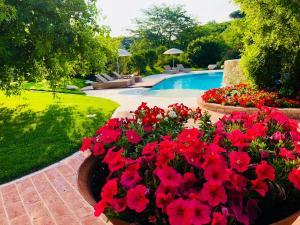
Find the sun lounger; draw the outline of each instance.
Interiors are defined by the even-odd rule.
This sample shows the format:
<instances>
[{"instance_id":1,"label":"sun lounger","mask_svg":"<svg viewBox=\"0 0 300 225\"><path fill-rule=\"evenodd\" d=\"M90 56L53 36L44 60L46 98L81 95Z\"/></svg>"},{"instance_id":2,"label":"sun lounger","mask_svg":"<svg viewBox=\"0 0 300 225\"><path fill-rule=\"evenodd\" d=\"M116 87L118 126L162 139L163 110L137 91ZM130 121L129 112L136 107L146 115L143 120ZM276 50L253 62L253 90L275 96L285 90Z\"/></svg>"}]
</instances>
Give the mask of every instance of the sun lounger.
<instances>
[{"instance_id":1,"label":"sun lounger","mask_svg":"<svg viewBox=\"0 0 300 225\"><path fill-rule=\"evenodd\" d=\"M186 72L184 73L192 72L192 69L190 68L186 68L181 64L177 64L177 69L181 72Z\"/></svg>"},{"instance_id":2,"label":"sun lounger","mask_svg":"<svg viewBox=\"0 0 300 225\"><path fill-rule=\"evenodd\" d=\"M208 69L211 70L213 70L217 68L217 65L215 64L210 64L209 66L208 64Z\"/></svg>"},{"instance_id":3,"label":"sun lounger","mask_svg":"<svg viewBox=\"0 0 300 225\"><path fill-rule=\"evenodd\" d=\"M164 68L165 69L164 73L167 74L175 74L179 72L180 71L176 68L174 68L172 69L169 65L165 65Z\"/></svg>"},{"instance_id":4,"label":"sun lounger","mask_svg":"<svg viewBox=\"0 0 300 225\"><path fill-rule=\"evenodd\" d=\"M113 75L117 77L119 79L133 79L134 81L134 83L132 84L142 81L142 77L141 76L137 76L133 74L129 75L122 75L116 72L113 72Z\"/></svg>"},{"instance_id":5,"label":"sun lounger","mask_svg":"<svg viewBox=\"0 0 300 225\"><path fill-rule=\"evenodd\" d=\"M132 83L130 79L121 79L109 81L105 79L105 78L100 75L95 75L96 77L97 82L96 82L92 84L94 90L95 89L101 89L118 88L125 88L131 85L132 85Z\"/></svg>"}]
</instances>

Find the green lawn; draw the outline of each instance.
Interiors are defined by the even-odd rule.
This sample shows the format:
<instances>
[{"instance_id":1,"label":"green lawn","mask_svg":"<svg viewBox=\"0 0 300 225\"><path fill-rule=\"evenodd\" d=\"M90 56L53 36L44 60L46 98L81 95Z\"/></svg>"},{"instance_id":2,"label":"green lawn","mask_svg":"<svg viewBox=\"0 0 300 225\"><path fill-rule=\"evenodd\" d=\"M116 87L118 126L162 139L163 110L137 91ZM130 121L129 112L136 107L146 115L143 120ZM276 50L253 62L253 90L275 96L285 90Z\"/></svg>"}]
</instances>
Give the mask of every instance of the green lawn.
<instances>
[{"instance_id":1,"label":"green lawn","mask_svg":"<svg viewBox=\"0 0 300 225\"><path fill-rule=\"evenodd\" d=\"M9 97L0 92L0 184L29 173L51 164L79 150L83 136L93 135L96 129L104 123L118 106L118 104L109 100L72 94L57 94L54 99L52 93L42 92L25 91L22 95ZM90 116L96 113L96 116Z\"/></svg>"},{"instance_id":2,"label":"green lawn","mask_svg":"<svg viewBox=\"0 0 300 225\"><path fill-rule=\"evenodd\" d=\"M80 90L82 88L88 85L85 84L85 80L76 78L74 78L62 84L55 90L55 92L62 93L80 94L84 95L85 93ZM37 82L28 82L24 83L23 87L25 90L29 90L48 91L53 91L48 82L49 81L44 80L43 81ZM68 85L74 85L78 87L80 88L76 90L70 90L65 87Z\"/></svg>"}]
</instances>

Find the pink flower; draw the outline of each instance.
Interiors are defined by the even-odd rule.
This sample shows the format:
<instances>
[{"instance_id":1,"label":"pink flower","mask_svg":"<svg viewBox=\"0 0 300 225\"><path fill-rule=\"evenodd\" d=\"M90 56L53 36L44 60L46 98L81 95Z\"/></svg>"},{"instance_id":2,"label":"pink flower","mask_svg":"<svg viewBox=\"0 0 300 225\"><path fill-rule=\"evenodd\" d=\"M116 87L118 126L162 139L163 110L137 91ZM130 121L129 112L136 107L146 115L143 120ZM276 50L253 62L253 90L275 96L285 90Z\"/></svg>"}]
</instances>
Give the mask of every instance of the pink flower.
<instances>
[{"instance_id":1,"label":"pink flower","mask_svg":"<svg viewBox=\"0 0 300 225\"><path fill-rule=\"evenodd\" d=\"M130 188L134 186L139 182L143 179L142 178L139 174L137 170L132 170L128 169L124 171L121 176L121 180L120 183L126 188Z\"/></svg>"},{"instance_id":2,"label":"pink flower","mask_svg":"<svg viewBox=\"0 0 300 225\"><path fill-rule=\"evenodd\" d=\"M295 160L296 158L296 157L293 152L293 151L288 150L285 148L280 148L279 155L281 157L287 159Z\"/></svg>"},{"instance_id":3,"label":"pink flower","mask_svg":"<svg viewBox=\"0 0 300 225\"><path fill-rule=\"evenodd\" d=\"M104 211L107 206L107 203L104 201L100 201L94 205L94 215L97 217L99 217Z\"/></svg>"},{"instance_id":4,"label":"pink flower","mask_svg":"<svg viewBox=\"0 0 300 225\"><path fill-rule=\"evenodd\" d=\"M191 208L193 213L191 219L191 223L194 224L200 225L209 223L211 221L211 217L210 216L211 210L209 206L204 204L203 204L197 200L191 200L189 203L189 207Z\"/></svg>"},{"instance_id":5,"label":"pink flower","mask_svg":"<svg viewBox=\"0 0 300 225\"><path fill-rule=\"evenodd\" d=\"M115 179L109 180L106 183L103 187L101 193L101 201L104 201L110 203L115 195L118 193L118 185L116 177Z\"/></svg>"},{"instance_id":6,"label":"pink flower","mask_svg":"<svg viewBox=\"0 0 300 225\"><path fill-rule=\"evenodd\" d=\"M297 189L300 190L300 167L296 169L295 168L290 172L288 178L290 182L292 182Z\"/></svg>"},{"instance_id":7,"label":"pink flower","mask_svg":"<svg viewBox=\"0 0 300 225\"><path fill-rule=\"evenodd\" d=\"M105 153L105 149L103 143L97 142L96 142L92 148L93 153L95 156L102 155Z\"/></svg>"},{"instance_id":8,"label":"pink flower","mask_svg":"<svg viewBox=\"0 0 300 225\"><path fill-rule=\"evenodd\" d=\"M80 150L83 152L89 149L90 149L91 143L91 139L89 138L84 138L82 144L82 146Z\"/></svg>"},{"instance_id":9,"label":"pink flower","mask_svg":"<svg viewBox=\"0 0 300 225\"><path fill-rule=\"evenodd\" d=\"M261 196L265 197L266 193L268 192L268 188L267 183L259 179L255 179L257 180L253 180L251 181L253 189L258 192Z\"/></svg>"},{"instance_id":10,"label":"pink flower","mask_svg":"<svg viewBox=\"0 0 300 225\"><path fill-rule=\"evenodd\" d=\"M122 198L114 198L110 204L112 208L116 211L120 213L121 212L125 211L125 210L127 206L127 202L126 197Z\"/></svg>"},{"instance_id":11,"label":"pink flower","mask_svg":"<svg viewBox=\"0 0 300 225\"><path fill-rule=\"evenodd\" d=\"M126 133L126 137L128 141L129 142L133 144L138 144L141 140L141 138L138 133L134 130L127 130Z\"/></svg>"},{"instance_id":12,"label":"pink flower","mask_svg":"<svg viewBox=\"0 0 300 225\"><path fill-rule=\"evenodd\" d=\"M256 170L257 178L261 180L269 179L270 181L274 181L275 177L275 169L265 161L262 161L260 165L259 163L256 167Z\"/></svg>"},{"instance_id":13,"label":"pink flower","mask_svg":"<svg viewBox=\"0 0 300 225\"><path fill-rule=\"evenodd\" d=\"M215 212L213 213L213 217L212 224L210 225L227 225L227 220L226 216L225 216L219 212Z\"/></svg>"},{"instance_id":14,"label":"pink flower","mask_svg":"<svg viewBox=\"0 0 300 225\"><path fill-rule=\"evenodd\" d=\"M239 172L244 172L248 169L248 165L249 165L251 159L250 158L248 154L249 153L243 152L238 152L232 151L234 152L230 152L229 155L231 168L233 168L237 170Z\"/></svg>"},{"instance_id":15,"label":"pink flower","mask_svg":"<svg viewBox=\"0 0 300 225\"><path fill-rule=\"evenodd\" d=\"M225 168L219 165L213 165L206 167L204 171L204 176L207 181L224 182L222 181L228 180L228 176L227 172Z\"/></svg>"},{"instance_id":16,"label":"pink flower","mask_svg":"<svg viewBox=\"0 0 300 225\"><path fill-rule=\"evenodd\" d=\"M191 223L191 218L193 214L193 212L190 208L187 201L185 201L181 198L180 198L173 201L168 205L167 210L167 214L169 217L169 221L170 225L190 225Z\"/></svg>"},{"instance_id":17,"label":"pink flower","mask_svg":"<svg viewBox=\"0 0 300 225\"><path fill-rule=\"evenodd\" d=\"M125 159L122 156L123 151L122 147L119 151L115 152L113 151L115 147L113 147L109 149L104 158L102 161L103 162L107 163L109 168L111 172L112 173L119 170L124 167L125 163Z\"/></svg>"},{"instance_id":18,"label":"pink flower","mask_svg":"<svg viewBox=\"0 0 300 225\"><path fill-rule=\"evenodd\" d=\"M145 196L147 189L144 185L138 185L135 187L128 190L126 198L127 198L127 204L130 209L134 210L139 213L143 212L146 208L149 202L149 201Z\"/></svg>"},{"instance_id":19,"label":"pink flower","mask_svg":"<svg viewBox=\"0 0 300 225\"><path fill-rule=\"evenodd\" d=\"M108 128L103 128L101 132L99 137L100 141L104 144L108 144L112 143L116 141L121 137L121 133L122 133L120 129L116 130Z\"/></svg>"},{"instance_id":20,"label":"pink flower","mask_svg":"<svg viewBox=\"0 0 300 225\"><path fill-rule=\"evenodd\" d=\"M224 187L218 182L206 182L205 184L204 182L203 188L201 191L201 198L206 201L213 207L217 206L221 203L224 203L224 205L227 201L227 196Z\"/></svg>"},{"instance_id":21,"label":"pink flower","mask_svg":"<svg viewBox=\"0 0 300 225\"><path fill-rule=\"evenodd\" d=\"M164 186L179 187L182 181L182 177L180 173L178 173L174 168L167 166L165 166L161 168L158 168L154 171L156 175L157 175L161 182Z\"/></svg>"},{"instance_id":22,"label":"pink flower","mask_svg":"<svg viewBox=\"0 0 300 225\"><path fill-rule=\"evenodd\" d=\"M157 207L162 209L163 212L165 212L166 207L172 202L173 198L171 193L166 194L162 192L160 192L156 194L156 205Z\"/></svg>"}]
</instances>

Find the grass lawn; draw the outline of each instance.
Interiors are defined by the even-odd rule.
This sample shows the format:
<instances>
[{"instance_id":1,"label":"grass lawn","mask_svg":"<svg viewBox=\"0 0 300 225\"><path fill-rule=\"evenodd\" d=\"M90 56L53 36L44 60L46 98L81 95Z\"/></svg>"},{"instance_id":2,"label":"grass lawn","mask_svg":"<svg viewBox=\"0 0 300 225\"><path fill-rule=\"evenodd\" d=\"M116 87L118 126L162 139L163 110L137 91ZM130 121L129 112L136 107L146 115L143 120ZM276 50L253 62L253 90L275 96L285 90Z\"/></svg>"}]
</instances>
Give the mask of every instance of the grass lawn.
<instances>
[{"instance_id":1,"label":"grass lawn","mask_svg":"<svg viewBox=\"0 0 300 225\"><path fill-rule=\"evenodd\" d=\"M69 81L66 82L56 89L55 92L63 93L80 94L84 95L85 93L80 90L82 88L86 86L87 86L84 79L83 79L74 78ZM48 91L53 91L50 86L48 82L49 81L44 80L43 81L37 82L28 82L24 83L23 87L25 90L29 90ZM76 90L70 90L65 87L68 85L74 85L78 87L80 88Z\"/></svg>"},{"instance_id":2,"label":"grass lawn","mask_svg":"<svg viewBox=\"0 0 300 225\"><path fill-rule=\"evenodd\" d=\"M111 115L114 110L118 107L118 104L110 100L71 94L57 94L53 99L53 93L42 92L24 91L23 95L8 97L0 91L0 184L32 172L51 164L79 150L83 136L93 135L97 128L103 124Z\"/></svg>"}]
</instances>

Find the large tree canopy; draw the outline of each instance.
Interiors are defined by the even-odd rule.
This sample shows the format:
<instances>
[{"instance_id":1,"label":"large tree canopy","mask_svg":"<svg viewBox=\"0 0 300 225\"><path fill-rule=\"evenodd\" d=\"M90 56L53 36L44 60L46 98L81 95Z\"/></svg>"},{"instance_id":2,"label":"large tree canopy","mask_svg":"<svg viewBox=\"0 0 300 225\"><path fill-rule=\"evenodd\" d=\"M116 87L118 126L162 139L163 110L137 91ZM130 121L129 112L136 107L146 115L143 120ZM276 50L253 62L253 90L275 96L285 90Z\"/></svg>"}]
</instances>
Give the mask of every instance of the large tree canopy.
<instances>
[{"instance_id":1,"label":"large tree canopy","mask_svg":"<svg viewBox=\"0 0 300 225\"><path fill-rule=\"evenodd\" d=\"M97 12L95 5L95 0L73 0L57 1L47 0L43 1L35 0L0 0L0 88L10 90L19 87L23 81L28 80L42 79L43 78L49 80L53 87L61 80L78 73L84 74L102 70L107 60L108 55L115 54L117 47L111 42L107 31L102 27L98 26L96 22Z\"/></svg>"},{"instance_id":2,"label":"large tree canopy","mask_svg":"<svg viewBox=\"0 0 300 225\"><path fill-rule=\"evenodd\" d=\"M154 6L148 9L143 11L143 17L135 20L137 29L131 31L133 34L141 38L148 39L155 48L161 45L171 47L172 43L176 40L181 33L193 27L197 24L195 19L191 17L185 9L181 5L172 7L165 5L160 6Z\"/></svg>"},{"instance_id":3,"label":"large tree canopy","mask_svg":"<svg viewBox=\"0 0 300 225\"><path fill-rule=\"evenodd\" d=\"M300 16L299 12L300 6L300 1L290 0L236 0L241 6L246 15L246 20L247 32L245 32L245 49L242 58L242 65L247 75L260 87L272 89L278 89L282 95L290 95L295 97L299 95L300 85Z\"/></svg>"}]
</instances>

